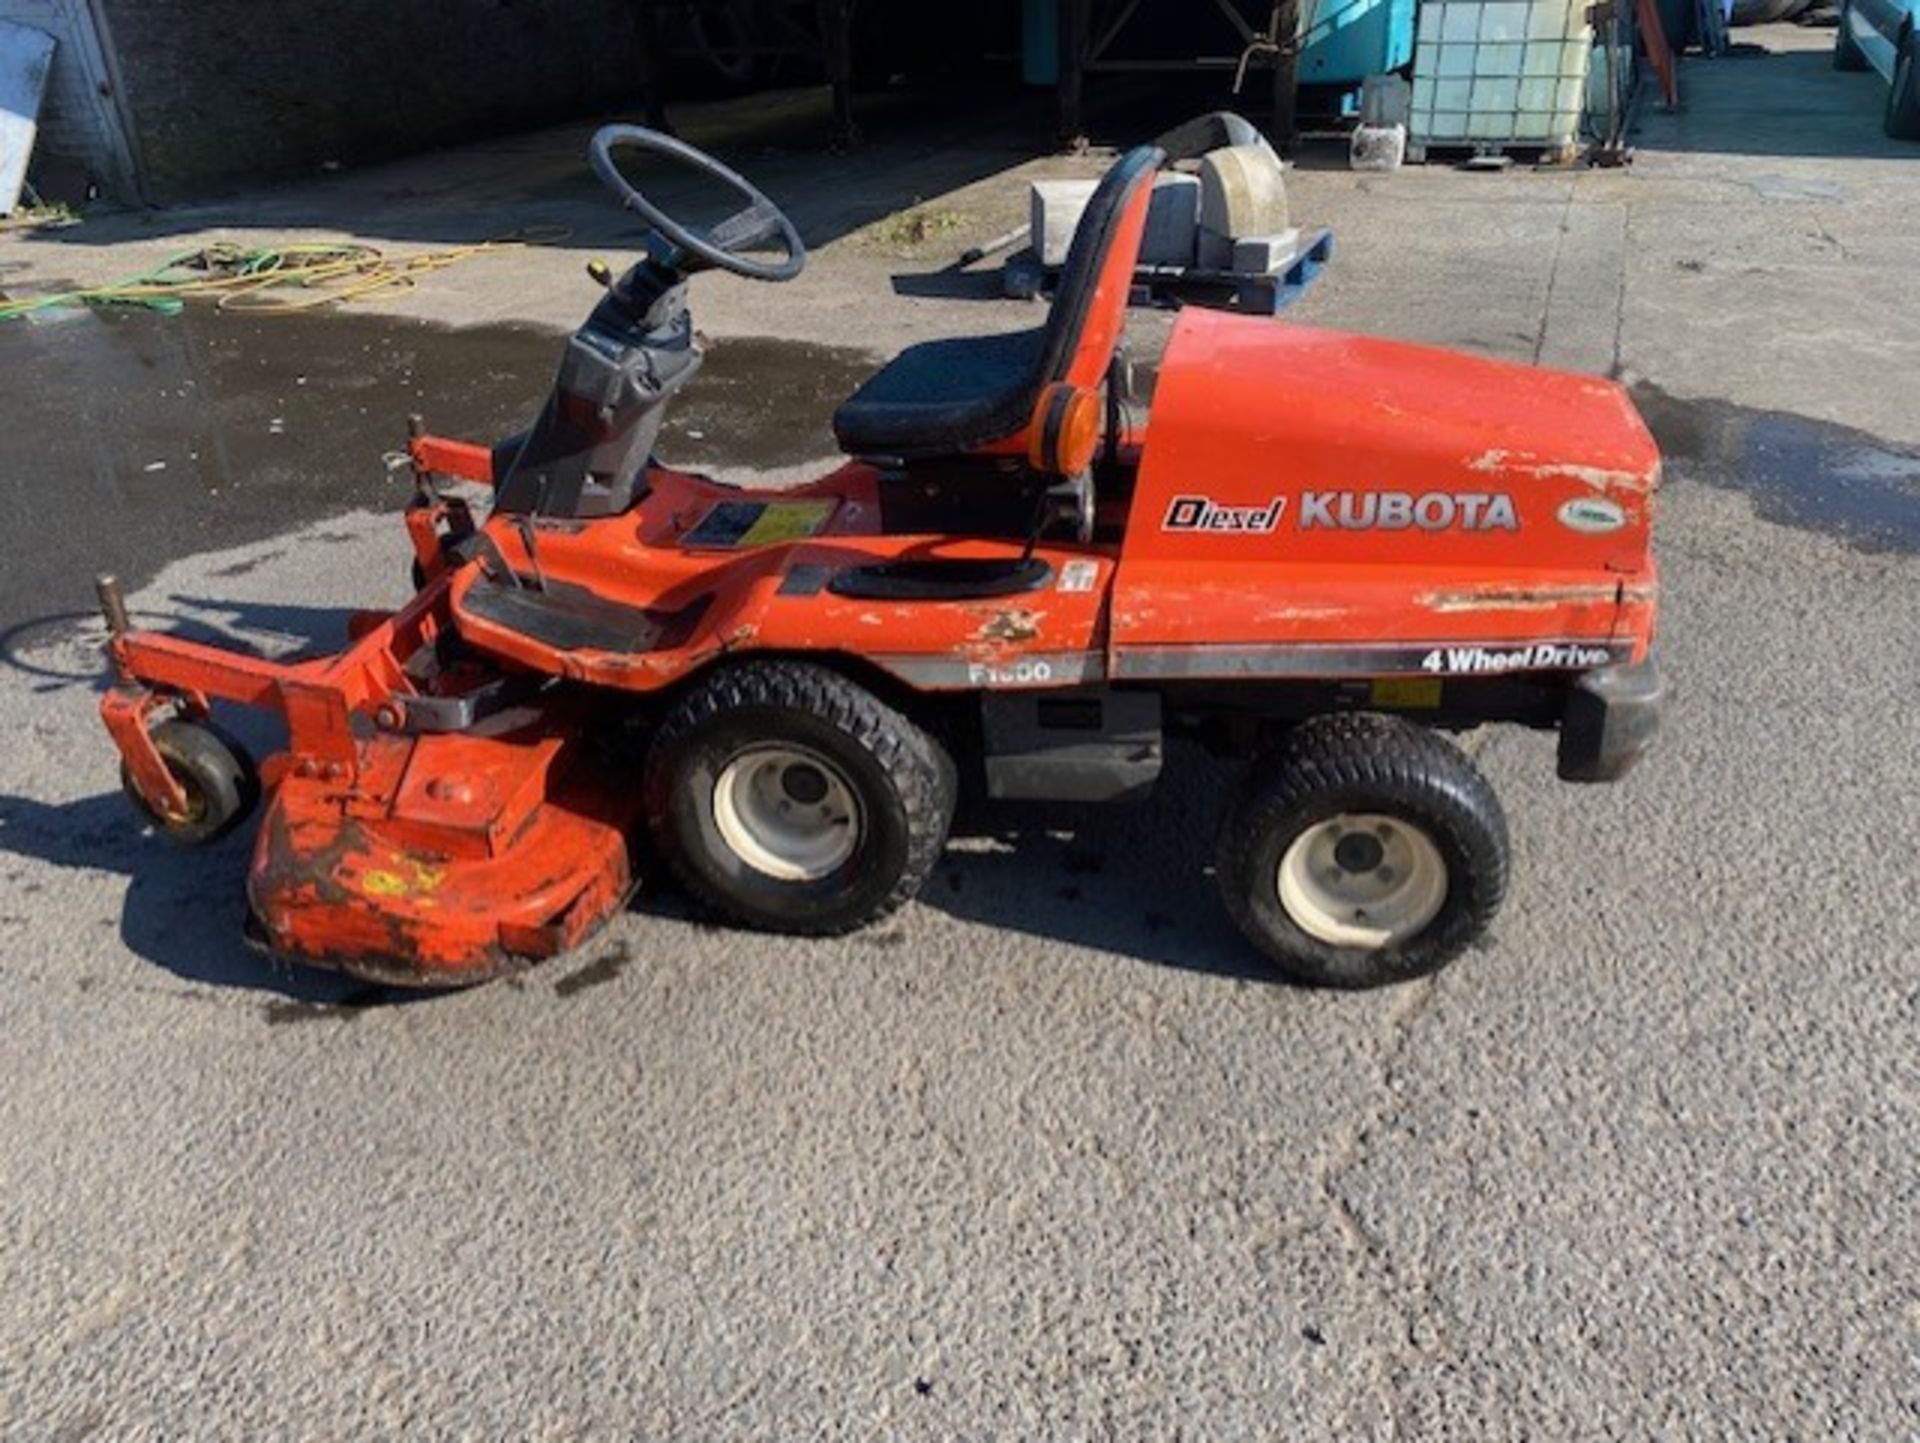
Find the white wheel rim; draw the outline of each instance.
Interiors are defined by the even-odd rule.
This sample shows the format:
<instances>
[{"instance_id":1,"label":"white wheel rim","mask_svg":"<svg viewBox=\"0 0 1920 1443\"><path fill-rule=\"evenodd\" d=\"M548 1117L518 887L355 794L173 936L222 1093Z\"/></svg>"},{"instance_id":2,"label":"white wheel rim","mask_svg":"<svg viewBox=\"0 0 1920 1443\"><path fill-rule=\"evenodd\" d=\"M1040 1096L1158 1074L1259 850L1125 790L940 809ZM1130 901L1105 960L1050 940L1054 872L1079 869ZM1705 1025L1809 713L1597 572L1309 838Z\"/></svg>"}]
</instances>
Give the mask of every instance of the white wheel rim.
<instances>
[{"instance_id":1,"label":"white wheel rim","mask_svg":"<svg viewBox=\"0 0 1920 1443\"><path fill-rule=\"evenodd\" d=\"M861 816L853 788L839 768L818 753L798 746L772 745L743 750L730 761L715 783L712 801L714 823L726 845L745 865L781 881L808 882L826 878L853 856L861 835Z\"/></svg>"},{"instance_id":2,"label":"white wheel rim","mask_svg":"<svg viewBox=\"0 0 1920 1443\"><path fill-rule=\"evenodd\" d=\"M1335 945L1375 950L1403 942L1420 933L1439 913L1448 893L1448 870L1437 847L1425 829L1393 815L1341 813L1304 830L1287 847L1278 867L1277 888L1281 905L1296 924L1316 939Z\"/></svg>"}]
</instances>

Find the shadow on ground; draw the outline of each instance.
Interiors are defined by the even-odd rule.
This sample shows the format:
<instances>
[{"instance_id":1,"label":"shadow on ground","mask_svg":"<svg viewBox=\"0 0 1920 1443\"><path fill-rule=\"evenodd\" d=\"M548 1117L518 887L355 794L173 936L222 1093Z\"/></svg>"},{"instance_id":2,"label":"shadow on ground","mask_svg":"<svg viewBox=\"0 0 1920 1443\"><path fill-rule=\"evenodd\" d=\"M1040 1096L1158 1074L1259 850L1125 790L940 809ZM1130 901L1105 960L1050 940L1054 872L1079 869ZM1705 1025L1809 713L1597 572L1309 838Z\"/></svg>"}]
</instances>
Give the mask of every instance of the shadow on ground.
<instances>
[{"instance_id":1,"label":"shadow on ground","mask_svg":"<svg viewBox=\"0 0 1920 1443\"><path fill-rule=\"evenodd\" d=\"M203 849L181 849L142 829L120 790L54 804L27 797L0 795L0 849L72 870L123 875L130 879L117 927L120 939L131 952L188 982L276 993L293 1003L330 1007L361 1006L405 995L320 971L280 964L250 949L243 940L245 905L242 883L251 846L250 827ZM9 877L12 892L28 907L44 895L44 884L25 877ZM74 959L80 986L92 985L81 958Z\"/></svg>"},{"instance_id":2,"label":"shadow on ground","mask_svg":"<svg viewBox=\"0 0 1920 1443\"><path fill-rule=\"evenodd\" d=\"M929 84L861 97L864 142L849 152L831 144L831 115L824 87L676 106L673 118L678 135L738 169L789 212L809 246L822 246L880 218L985 178L1051 149L1052 99L1001 81L981 89ZM38 234L61 245L91 247L219 227L232 230L318 228L411 244L439 246L475 243L533 226L566 226L573 246L635 251L641 229L591 174L585 153L593 131L607 121L639 121L636 113L583 118L555 127L263 189L227 201L211 200L144 212L89 216L84 224ZM719 219L720 196L685 173L635 163L632 178L669 213L703 224Z\"/></svg>"},{"instance_id":3,"label":"shadow on ground","mask_svg":"<svg viewBox=\"0 0 1920 1443\"><path fill-rule=\"evenodd\" d=\"M169 598L172 606L189 610L140 608L131 613L134 626L198 642L256 654L263 638L273 638L284 644L274 652L283 661L293 654L337 649L347 638L351 609L283 603L245 603L176 593ZM0 630L0 667L23 675L31 691L46 692L80 686L102 691L109 682L108 664L102 652L106 632L97 611L62 611L29 618Z\"/></svg>"},{"instance_id":4,"label":"shadow on ground","mask_svg":"<svg viewBox=\"0 0 1920 1443\"><path fill-rule=\"evenodd\" d=\"M922 903L964 920L1152 964L1217 976L1270 981L1276 976L1229 920L1217 896L1211 866L1217 817L1232 769L1191 745L1170 743L1162 776L1149 798L1133 805L1087 806L967 804L955 824L955 843L921 894Z\"/></svg>"},{"instance_id":5,"label":"shadow on ground","mask_svg":"<svg viewBox=\"0 0 1920 1443\"><path fill-rule=\"evenodd\" d=\"M26 796L0 795L0 849L74 870L125 875L131 880L119 921L119 937L132 952L189 982L279 992L292 1003L328 1007L363 1006L386 998L387 990L313 970L282 966L254 952L242 941L244 879L251 842L251 827L208 848L182 850L143 828L120 789L59 803ZM281 603L243 604L175 594L169 602L191 612L142 610L136 621L190 640L248 649L261 637L278 637L303 649L335 646L346 636L347 609ZM20 622L0 634L0 666L24 674L36 691L106 688L109 674L97 651L99 622L91 613L56 613ZM220 707L220 721L256 756L265 756L285 743L278 720L260 711ZM101 732L76 749L89 775L112 776L112 752ZM23 876L8 876L29 906L45 885Z\"/></svg>"},{"instance_id":6,"label":"shadow on ground","mask_svg":"<svg viewBox=\"0 0 1920 1443\"><path fill-rule=\"evenodd\" d=\"M1755 156L1920 159L1920 144L1889 139L1881 126L1887 87L1877 74L1835 72L1830 49L1780 51L1755 47L1719 60L1689 59L1681 70L1682 109L1664 113L1652 99L1642 103L1632 143L1642 151L1687 151Z\"/></svg>"},{"instance_id":7,"label":"shadow on ground","mask_svg":"<svg viewBox=\"0 0 1920 1443\"><path fill-rule=\"evenodd\" d=\"M1153 800L1134 807L1049 809L1044 819L1023 809L971 808L956 828L956 841L921 894L923 903L964 921L1207 975L1267 981L1272 976L1218 906L1209 872L1211 823L1223 778L1219 765L1177 748ZM0 850L78 871L124 875L130 879L118 923L119 938L132 953L185 980L206 985L275 992L302 1008L357 1008L425 995L378 987L265 958L243 943L244 887L254 828L250 825L209 848L181 849L142 829L118 789L60 803L0 794ZM665 887L664 869L650 859L643 867L662 885L642 888L639 915L687 918L687 901ZM44 883L17 874L7 878L27 906L44 891ZM263 739L258 719L243 740L263 754L279 742ZM570 963L562 960L546 970L562 974Z\"/></svg>"},{"instance_id":8,"label":"shadow on ground","mask_svg":"<svg viewBox=\"0 0 1920 1443\"><path fill-rule=\"evenodd\" d=\"M791 216L809 247L821 247L873 223L1057 150L1057 102L1051 90L1024 86L1006 72L923 80L858 96L860 142L848 148L834 143L829 95L824 85L772 90L739 97L675 104L671 118L676 134L741 172ZM240 195L138 212L90 214L82 224L36 231L36 239L80 249L217 228L233 233L318 228L413 245L455 246L501 237L529 227L564 227L571 246L626 254L637 249L641 228L589 172L587 144L599 124L642 120L630 110L251 190ZM1237 109L1260 121L1265 101L1235 97L1218 74L1194 76L1104 75L1085 92L1082 120L1093 145L1118 149L1150 139L1209 110ZM646 195L676 217L708 225L738 205L683 170L630 160L633 180ZM1315 167L1344 164L1343 146L1303 149L1303 163Z\"/></svg>"}]
</instances>

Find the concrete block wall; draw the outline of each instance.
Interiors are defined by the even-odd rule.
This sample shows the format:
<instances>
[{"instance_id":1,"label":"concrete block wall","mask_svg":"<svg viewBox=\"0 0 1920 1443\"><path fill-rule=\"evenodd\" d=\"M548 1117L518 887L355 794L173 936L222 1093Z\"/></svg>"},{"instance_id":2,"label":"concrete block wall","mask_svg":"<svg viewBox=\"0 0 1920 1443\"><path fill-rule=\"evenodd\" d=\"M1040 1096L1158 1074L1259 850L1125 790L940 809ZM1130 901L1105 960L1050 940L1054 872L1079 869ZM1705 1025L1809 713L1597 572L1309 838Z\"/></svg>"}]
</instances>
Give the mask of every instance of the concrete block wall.
<instances>
[{"instance_id":1,"label":"concrete block wall","mask_svg":"<svg viewBox=\"0 0 1920 1443\"><path fill-rule=\"evenodd\" d=\"M124 89L122 104L134 134L148 199L163 202L214 193L263 177L309 174L328 161L358 162L600 111L637 100L640 78L634 5L628 0L161 0L92 0L102 14Z\"/></svg>"}]
</instances>

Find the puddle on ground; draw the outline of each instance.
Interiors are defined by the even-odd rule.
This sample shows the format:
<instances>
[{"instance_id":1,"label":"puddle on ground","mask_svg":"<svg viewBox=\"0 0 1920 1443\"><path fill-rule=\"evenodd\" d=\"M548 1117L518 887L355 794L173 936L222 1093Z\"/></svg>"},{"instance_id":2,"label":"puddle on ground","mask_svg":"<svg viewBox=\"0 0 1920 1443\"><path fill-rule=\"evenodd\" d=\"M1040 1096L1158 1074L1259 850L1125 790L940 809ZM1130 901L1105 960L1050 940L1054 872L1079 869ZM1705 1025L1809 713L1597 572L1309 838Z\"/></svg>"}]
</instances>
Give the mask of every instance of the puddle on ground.
<instances>
[{"instance_id":1,"label":"puddle on ground","mask_svg":"<svg viewBox=\"0 0 1920 1443\"><path fill-rule=\"evenodd\" d=\"M836 455L830 424L833 411L879 367L874 357L855 349L762 338L708 341L703 368L669 410L659 443L659 456L670 464L709 469L724 477L729 466L767 470Z\"/></svg>"},{"instance_id":2,"label":"puddle on ground","mask_svg":"<svg viewBox=\"0 0 1920 1443\"><path fill-rule=\"evenodd\" d=\"M554 332L514 324L456 329L349 312L271 317L192 308L172 318L141 310L63 311L0 324L0 368L7 414L0 435L0 524L5 524L5 566L0 568L0 628L50 614L93 609L92 577L112 571L134 587L170 561L195 553L251 543L357 508L401 507L407 485L385 473L381 456L403 444L407 412L418 411L441 433L490 440L526 426L544 398L563 340ZM728 466L770 468L829 454L831 411L873 368L862 353L770 340L713 342L705 369L669 413L660 448L664 459L725 474Z\"/></svg>"},{"instance_id":3,"label":"puddle on ground","mask_svg":"<svg viewBox=\"0 0 1920 1443\"><path fill-rule=\"evenodd\" d=\"M1831 534L1859 551L1920 553L1920 451L1894 446L1858 429L1787 413L1750 409L1722 401L1680 399L1646 382L1633 387L1633 395L1675 474L1748 493L1761 517L1777 523Z\"/></svg>"}]
</instances>

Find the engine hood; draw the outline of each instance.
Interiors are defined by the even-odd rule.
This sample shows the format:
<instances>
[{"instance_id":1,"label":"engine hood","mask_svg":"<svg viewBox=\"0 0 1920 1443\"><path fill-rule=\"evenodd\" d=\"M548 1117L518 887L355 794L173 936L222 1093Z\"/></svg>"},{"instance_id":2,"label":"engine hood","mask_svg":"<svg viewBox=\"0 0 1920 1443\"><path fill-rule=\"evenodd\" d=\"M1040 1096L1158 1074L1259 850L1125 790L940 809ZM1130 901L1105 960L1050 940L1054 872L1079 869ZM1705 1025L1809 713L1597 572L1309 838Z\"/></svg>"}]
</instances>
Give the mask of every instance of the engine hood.
<instances>
[{"instance_id":1,"label":"engine hood","mask_svg":"<svg viewBox=\"0 0 1920 1443\"><path fill-rule=\"evenodd\" d=\"M1180 317L1164 357L1146 436L1132 525L1143 526L1176 554L1217 555L1218 538L1253 532L1292 536L1294 557L1332 562L1396 560L1636 571L1647 549L1652 495L1660 479L1660 453L1628 395L1614 382L1421 346L1191 308Z\"/></svg>"}]
</instances>

